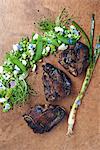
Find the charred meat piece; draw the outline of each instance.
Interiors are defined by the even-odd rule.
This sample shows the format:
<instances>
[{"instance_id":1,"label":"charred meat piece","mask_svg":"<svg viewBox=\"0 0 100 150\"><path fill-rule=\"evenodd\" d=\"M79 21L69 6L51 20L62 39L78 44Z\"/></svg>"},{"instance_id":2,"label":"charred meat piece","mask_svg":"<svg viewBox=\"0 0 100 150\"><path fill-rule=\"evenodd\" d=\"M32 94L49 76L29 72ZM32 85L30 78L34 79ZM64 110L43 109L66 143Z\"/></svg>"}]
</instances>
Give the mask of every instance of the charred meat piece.
<instances>
[{"instance_id":1,"label":"charred meat piece","mask_svg":"<svg viewBox=\"0 0 100 150\"><path fill-rule=\"evenodd\" d=\"M36 105L33 109L32 107L30 111L29 109L29 112L23 115L24 119L27 123L30 128L33 129L34 134L35 133L39 133L41 134L45 132L48 132L55 126L65 117L66 113L64 109L64 108L61 107L57 105L56 106L52 105L50 105L47 107L44 106L46 105Z\"/></svg>"},{"instance_id":2,"label":"charred meat piece","mask_svg":"<svg viewBox=\"0 0 100 150\"><path fill-rule=\"evenodd\" d=\"M59 69L48 63L46 63L43 67L43 76L42 80L43 78L44 90L45 96L47 101L51 102L62 98L65 97L65 96L70 94L71 90L71 81L69 77L62 71Z\"/></svg>"},{"instance_id":3,"label":"charred meat piece","mask_svg":"<svg viewBox=\"0 0 100 150\"><path fill-rule=\"evenodd\" d=\"M72 48L67 49L63 51L60 55L59 63L65 68L69 70L68 71L73 75L76 76L80 75L84 70L85 72L85 70L88 66L88 54L89 50L87 46L84 44L80 42L77 42L75 46Z\"/></svg>"}]
</instances>

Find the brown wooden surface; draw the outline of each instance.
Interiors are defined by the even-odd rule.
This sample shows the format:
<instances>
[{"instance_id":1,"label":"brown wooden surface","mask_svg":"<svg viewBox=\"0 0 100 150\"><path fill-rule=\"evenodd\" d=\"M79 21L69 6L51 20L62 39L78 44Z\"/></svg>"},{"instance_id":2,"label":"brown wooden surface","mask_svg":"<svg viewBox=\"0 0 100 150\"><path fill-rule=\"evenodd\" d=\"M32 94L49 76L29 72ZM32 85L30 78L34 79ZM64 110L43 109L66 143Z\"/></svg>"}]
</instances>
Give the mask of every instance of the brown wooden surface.
<instances>
[{"instance_id":1,"label":"brown wooden surface","mask_svg":"<svg viewBox=\"0 0 100 150\"><path fill-rule=\"evenodd\" d=\"M99 60L96 66L93 76L92 80L83 100L83 102L78 112L73 136L69 138L66 135L67 127L67 123L66 119L62 122L49 133L41 135L34 134L30 128L28 128L22 117L23 113L27 111L30 107L38 103L46 103L44 95L42 82L41 78L42 74L42 64L39 65L38 75L30 73L29 81L33 87L39 94L35 97L31 97L26 104L20 107L16 107L11 111L7 113L3 113L0 107L0 150L60 150L100 150L100 111L99 107L100 103L100 60ZM21 37L26 35L31 36L32 31L38 31L33 22L38 22L41 18L46 17L51 17L53 20L64 6L68 10L69 14L74 16L79 23L83 26L87 33L89 33L90 25L90 18L92 13L96 13L96 27L95 38L100 32L100 0L0 0L0 59L0 64L2 64L4 57L5 53L11 50L12 44L17 42ZM75 78L71 76L73 83L72 95L58 102L58 104L66 107L69 112L70 106L74 100L81 86L84 77ZM44 62L49 62L56 65L63 70L69 75L57 62L57 58L49 56L51 57L45 59Z\"/></svg>"}]
</instances>

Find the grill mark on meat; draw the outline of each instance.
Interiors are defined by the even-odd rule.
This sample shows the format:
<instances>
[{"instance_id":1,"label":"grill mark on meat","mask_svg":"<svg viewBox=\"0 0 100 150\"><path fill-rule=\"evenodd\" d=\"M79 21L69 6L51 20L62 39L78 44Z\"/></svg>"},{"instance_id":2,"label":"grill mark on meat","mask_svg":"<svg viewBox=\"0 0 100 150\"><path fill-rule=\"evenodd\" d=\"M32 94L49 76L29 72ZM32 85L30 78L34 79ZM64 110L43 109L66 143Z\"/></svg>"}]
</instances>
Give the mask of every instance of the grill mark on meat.
<instances>
[{"instance_id":1,"label":"grill mark on meat","mask_svg":"<svg viewBox=\"0 0 100 150\"><path fill-rule=\"evenodd\" d=\"M63 98L61 97L65 97L65 96L70 94L71 90L71 84L72 86L70 78L62 71L59 69L48 63L44 65L43 68L43 78L42 76L44 87L44 91L46 99L46 100L52 102L50 101L54 101Z\"/></svg>"},{"instance_id":2,"label":"grill mark on meat","mask_svg":"<svg viewBox=\"0 0 100 150\"><path fill-rule=\"evenodd\" d=\"M68 115L64 108L57 105L52 105L50 104L49 106L45 108L43 105L37 105L26 113L26 114L23 115L24 119L27 123L29 127L33 130L34 133L39 133L41 134L45 132L48 132L62 120L65 116L65 115L69 116ZM42 111L39 110L41 109Z\"/></svg>"},{"instance_id":3,"label":"grill mark on meat","mask_svg":"<svg viewBox=\"0 0 100 150\"><path fill-rule=\"evenodd\" d=\"M60 55L59 60L58 62L66 69L74 76L78 76L79 75L84 71L85 71L88 66L89 63L88 60L89 55L88 57L89 50L88 47L84 44L80 42L77 42L75 46L71 48L69 46L69 49L64 50Z\"/></svg>"}]
</instances>

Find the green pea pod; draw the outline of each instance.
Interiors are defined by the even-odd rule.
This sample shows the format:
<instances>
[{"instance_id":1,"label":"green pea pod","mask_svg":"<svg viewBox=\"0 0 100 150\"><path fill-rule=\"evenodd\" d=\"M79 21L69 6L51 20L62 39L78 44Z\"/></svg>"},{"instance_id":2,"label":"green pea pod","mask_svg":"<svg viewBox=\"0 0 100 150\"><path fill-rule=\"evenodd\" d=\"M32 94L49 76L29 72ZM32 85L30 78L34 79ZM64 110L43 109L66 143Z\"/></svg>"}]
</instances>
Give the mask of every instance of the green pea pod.
<instances>
[{"instance_id":1,"label":"green pea pod","mask_svg":"<svg viewBox=\"0 0 100 150\"><path fill-rule=\"evenodd\" d=\"M59 45L56 39L51 39L51 44L57 47L59 46Z\"/></svg>"},{"instance_id":2,"label":"green pea pod","mask_svg":"<svg viewBox=\"0 0 100 150\"><path fill-rule=\"evenodd\" d=\"M57 36L58 40L59 40L65 44L70 45L74 45L77 41L75 39L71 39L64 37L60 35Z\"/></svg>"},{"instance_id":3,"label":"green pea pod","mask_svg":"<svg viewBox=\"0 0 100 150\"><path fill-rule=\"evenodd\" d=\"M42 37L40 35L37 40L37 42L36 46L37 44L36 49L36 53L33 59L34 59L35 62L39 61L42 57L42 53L43 45Z\"/></svg>"},{"instance_id":4,"label":"green pea pod","mask_svg":"<svg viewBox=\"0 0 100 150\"><path fill-rule=\"evenodd\" d=\"M58 47L59 45L56 39L54 39L43 37L43 39L42 37L43 41L48 43L49 40L50 44L54 45L54 46Z\"/></svg>"},{"instance_id":5,"label":"green pea pod","mask_svg":"<svg viewBox=\"0 0 100 150\"><path fill-rule=\"evenodd\" d=\"M7 72L11 72L13 70L9 67L11 66L4 66L4 70Z\"/></svg>"},{"instance_id":6,"label":"green pea pod","mask_svg":"<svg viewBox=\"0 0 100 150\"><path fill-rule=\"evenodd\" d=\"M9 54L7 54L7 59L10 59L11 62L19 67L22 71L22 72L26 72L27 71L25 66L19 61L17 57Z\"/></svg>"}]
</instances>

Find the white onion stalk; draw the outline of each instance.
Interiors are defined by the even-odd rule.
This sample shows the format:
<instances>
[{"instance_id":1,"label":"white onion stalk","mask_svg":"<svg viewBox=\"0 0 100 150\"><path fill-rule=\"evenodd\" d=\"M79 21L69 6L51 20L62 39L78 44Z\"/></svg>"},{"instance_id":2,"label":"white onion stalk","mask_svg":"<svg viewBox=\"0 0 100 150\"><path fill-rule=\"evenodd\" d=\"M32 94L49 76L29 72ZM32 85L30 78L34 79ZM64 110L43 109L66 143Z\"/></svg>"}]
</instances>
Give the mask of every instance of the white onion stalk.
<instances>
[{"instance_id":1,"label":"white onion stalk","mask_svg":"<svg viewBox=\"0 0 100 150\"><path fill-rule=\"evenodd\" d=\"M75 121L76 117L75 119L78 108L80 105L82 101L82 97L83 98L86 91L90 82L95 66L96 62L95 60L95 63L91 64L88 68L86 73L86 77L85 78L81 89L80 92L76 98L72 106L72 108L69 115L68 122L68 128L67 135L69 135L70 136L73 132L73 128ZM99 52L96 58L96 60L97 60L99 56Z\"/></svg>"}]
</instances>

